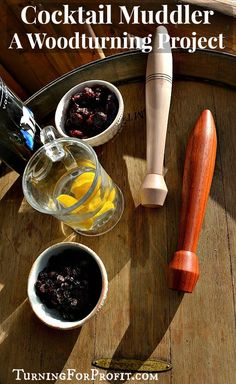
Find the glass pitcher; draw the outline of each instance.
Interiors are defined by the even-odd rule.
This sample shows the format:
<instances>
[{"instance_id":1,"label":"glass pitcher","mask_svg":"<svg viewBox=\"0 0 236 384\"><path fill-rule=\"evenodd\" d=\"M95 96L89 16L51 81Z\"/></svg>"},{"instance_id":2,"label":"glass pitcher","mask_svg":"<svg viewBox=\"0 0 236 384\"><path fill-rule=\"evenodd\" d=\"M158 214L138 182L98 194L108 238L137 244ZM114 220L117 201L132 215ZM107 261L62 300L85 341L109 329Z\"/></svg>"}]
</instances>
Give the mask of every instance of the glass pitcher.
<instances>
[{"instance_id":1,"label":"glass pitcher","mask_svg":"<svg viewBox=\"0 0 236 384\"><path fill-rule=\"evenodd\" d=\"M44 144L33 156L27 164L23 176L23 191L26 199L31 206L40 212L52 215L71 227L77 232L86 235L99 235L106 232L114 227L119 220L123 212L124 205L122 192L107 174L98 161L96 153L89 145L78 139L72 138L55 138L52 127L45 127L42 132L42 140Z\"/></svg>"}]
</instances>

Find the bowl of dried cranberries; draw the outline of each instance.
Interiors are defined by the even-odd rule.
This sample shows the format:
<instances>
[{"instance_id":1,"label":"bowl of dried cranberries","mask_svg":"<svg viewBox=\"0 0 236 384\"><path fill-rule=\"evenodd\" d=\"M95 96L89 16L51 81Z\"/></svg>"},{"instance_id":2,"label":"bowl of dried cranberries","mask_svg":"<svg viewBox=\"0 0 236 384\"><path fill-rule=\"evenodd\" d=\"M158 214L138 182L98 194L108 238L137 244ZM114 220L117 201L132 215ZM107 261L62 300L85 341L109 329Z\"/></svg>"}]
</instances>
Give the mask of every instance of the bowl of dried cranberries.
<instances>
[{"instance_id":1,"label":"bowl of dried cranberries","mask_svg":"<svg viewBox=\"0 0 236 384\"><path fill-rule=\"evenodd\" d=\"M70 242L56 244L48 248L38 256L33 265L28 278L28 296L32 309L39 319L49 326L54 328L67 330L80 327L98 312L103 305L107 295L108 287L108 280L106 271L103 263L96 253L86 246L78 243Z\"/></svg>"},{"instance_id":2,"label":"bowl of dried cranberries","mask_svg":"<svg viewBox=\"0 0 236 384\"><path fill-rule=\"evenodd\" d=\"M122 96L119 90L112 83L101 80L90 80L81 83L70 89L61 99L57 107L55 115L55 125L60 135L66 137L74 137L83 140L92 146L98 146L103 144L113 138L120 129L124 111L124 104Z\"/></svg>"}]
</instances>

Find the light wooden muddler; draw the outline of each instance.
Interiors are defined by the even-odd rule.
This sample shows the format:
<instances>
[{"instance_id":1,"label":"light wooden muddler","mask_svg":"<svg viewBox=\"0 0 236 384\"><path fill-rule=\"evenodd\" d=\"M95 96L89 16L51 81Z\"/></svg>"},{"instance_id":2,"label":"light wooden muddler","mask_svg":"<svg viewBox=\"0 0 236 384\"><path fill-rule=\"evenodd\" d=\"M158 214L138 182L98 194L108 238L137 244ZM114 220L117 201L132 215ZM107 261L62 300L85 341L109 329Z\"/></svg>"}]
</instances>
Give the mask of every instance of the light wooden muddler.
<instances>
[{"instance_id":1,"label":"light wooden muddler","mask_svg":"<svg viewBox=\"0 0 236 384\"><path fill-rule=\"evenodd\" d=\"M168 284L170 288L180 291L187 292L192 292L197 282L199 275L199 267L198 258L195 254L204 217L214 171L216 154L217 141L215 125L213 117L209 110L204 110L198 120L190 136L187 147L184 169L182 192L182 204L180 218L179 230L178 251L174 253L173 257L168 268Z\"/></svg>"},{"instance_id":2,"label":"light wooden muddler","mask_svg":"<svg viewBox=\"0 0 236 384\"><path fill-rule=\"evenodd\" d=\"M148 56L146 74L146 119L147 141L147 173L140 190L140 200L142 205L150 207L163 206L167 193L167 187L163 175L163 167L166 135L171 97L172 87L172 55L169 41L167 41L168 33L165 27L160 26L156 30L155 36L153 42L153 49Z\"/></svg>"}]
</instances>

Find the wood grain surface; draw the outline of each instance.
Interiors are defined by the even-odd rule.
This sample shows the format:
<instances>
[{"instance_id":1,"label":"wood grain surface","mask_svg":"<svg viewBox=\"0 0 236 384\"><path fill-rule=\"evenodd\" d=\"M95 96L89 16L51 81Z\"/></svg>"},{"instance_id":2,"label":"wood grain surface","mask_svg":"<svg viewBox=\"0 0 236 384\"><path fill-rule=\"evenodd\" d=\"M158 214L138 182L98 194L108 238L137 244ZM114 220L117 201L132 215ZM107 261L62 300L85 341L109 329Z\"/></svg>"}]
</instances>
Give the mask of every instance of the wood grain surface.
<instances>
[{"instance_id":1,"label":"wood grain surface","mask_svg":"<svg viewBox=\"0 0 236 384\"><path fill-rule=\"evenodd\" d=\"M90 372L92 360L103 357L159 358L172 362L173 371L159 375L159 384L235 384L235 300L236 212L235 197L236 183L235 172L236 166L235 91L205 83L186 81L174 81L166 148L165 160L168 171L165 177L169 192L164 208L158 209L148 209L137 205L139 189L146 170L145 118L144 111L144 83L137 81L119 86L125 101L125 118L122 132L111 141L98 149L99 161L122 189L125 199L125 211L119 224L110 232L100 237L90 238L79 236L53 218L34 211L23 199L20 178L13 172L2 174L0 180L1 201L0 207L0 380L2 384L15 383L12 368L23 368L27 372L59 372L73 367L79 372ZM56 242L69 240L81 242L94 249L103 260L109 276L109 292L107 301L101 312L81 329L65 332L50 329L41 323L32 312L26 296L27 277L33 262L41 251ZM201 276L193 294L184 296L167 288L165 274L166 266L177 246L183 168L187 139L201 111L208 107L214 115L219 143L214 177L198 249L201 272ZM118 68L114 66L113 75L118 77ZM154 383L150 380L143 383Z\"/></svg>"}]
</instances>

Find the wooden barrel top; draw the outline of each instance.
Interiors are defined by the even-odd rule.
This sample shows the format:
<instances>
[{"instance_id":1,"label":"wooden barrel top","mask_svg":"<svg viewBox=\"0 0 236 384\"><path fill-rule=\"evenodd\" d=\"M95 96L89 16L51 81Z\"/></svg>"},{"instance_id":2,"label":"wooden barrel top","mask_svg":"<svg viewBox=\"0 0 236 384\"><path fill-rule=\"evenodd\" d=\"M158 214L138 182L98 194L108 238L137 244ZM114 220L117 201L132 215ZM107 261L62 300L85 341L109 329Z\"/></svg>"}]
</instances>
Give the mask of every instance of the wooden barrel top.
<instances>
[{"instance_id":1,"label":"wooden barrel top","mask_svg":"<svg viewBox=\"0 0 236 384\"><path fill-rule=\"evenodd\" d=\"M235 384L235 304L236 206L235 202L236 180L236 127L236 85L235 56L202 52L192 55L177 51L174 55L175 76L169 121L164 165L169 169L165 177L169 192L164 208L148 209L137 205L139 188L144 177L146 161L144 78L145 74L146 56L137 52L122 54L84 66L71 72L44 88L27 101L40 122L46 123L51 120L57 104L63 93L73 85L87 79L98 78L112 81L118 85L125 101L125 117L122 131L110 142L97 149L100 162L123 191L125 199L125 209L122 219L112 231L102 236L92 238L76 235L69 229L53 218L35 211L24 201L21 186L21 180L13 171L0 178L1 192L0 251L0 318L1 322L0 351L0 383L10 384L14 381L13 368L22 368L27 372L60 372L72 367L79 372L90 373L92 360L103 357L158 358L171 361L173 370L159 376L160 384L212 384ZM69 240L78 241L91 247L102 258L109 276L109 292L107 301L101 312L81 329L68 332L60 332L46 327L33 314L26 297L27 277L33 262L40 252L53 243ZM183 165L187 138L201 111L208 107L213 113L217 125L218 144L216 168L197 254L200 260L200 279L193 294L182 295L167 288L165 276L166 265L177 246L179 212Z\"/></svg>"}]
</instances>

